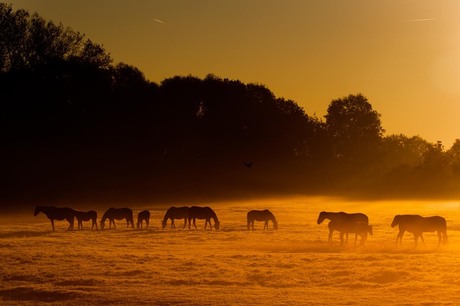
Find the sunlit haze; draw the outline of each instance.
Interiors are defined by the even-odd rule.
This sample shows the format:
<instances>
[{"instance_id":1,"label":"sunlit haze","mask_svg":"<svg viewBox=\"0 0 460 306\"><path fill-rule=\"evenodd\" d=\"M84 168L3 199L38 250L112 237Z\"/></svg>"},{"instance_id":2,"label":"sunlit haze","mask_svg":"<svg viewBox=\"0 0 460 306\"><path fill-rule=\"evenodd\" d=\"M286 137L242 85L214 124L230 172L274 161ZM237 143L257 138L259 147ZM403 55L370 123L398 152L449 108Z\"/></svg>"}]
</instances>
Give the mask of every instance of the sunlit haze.
<instances>
[{"instance_id":1,"label":"sunlit haze","mask_svg":"<svg viewBox=\"0 0 460 306\"><path fill-rule=\"evenodd\" d=\"M431 142L442 141L447 148L460 136L458 120L460 113L460 9L460 1L355 1L266 1L152 1L148 0L130 1L92 1L22 0L10 1L15 9L25 9L81 32L94 41L103 45L116 61L136 66L152 81L158 82L175 75L191 75L203 77L210 73L225 78L264 84L278 96L296 101L310 115L323 116L331 100L351 94L362 93L382 116L382 124L387 134L402 133L409 136L418 135Z\"/></svg>"}]
</instances>

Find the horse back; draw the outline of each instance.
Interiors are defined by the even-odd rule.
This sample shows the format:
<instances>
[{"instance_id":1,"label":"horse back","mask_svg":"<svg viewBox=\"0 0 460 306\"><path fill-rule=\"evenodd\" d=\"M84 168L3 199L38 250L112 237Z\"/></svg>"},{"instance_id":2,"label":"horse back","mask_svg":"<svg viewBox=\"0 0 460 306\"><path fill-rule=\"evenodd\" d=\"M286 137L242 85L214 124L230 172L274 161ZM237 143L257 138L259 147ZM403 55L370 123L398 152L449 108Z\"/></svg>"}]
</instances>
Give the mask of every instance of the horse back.
<instances>
[{"instance_id":1,"label":"horse back","mask_svg":"<svg viewBox=\"0 0 460 306\"><path fill-rule=\"evenodd\" d=\"M264 221L269 220L274 218L274 216L269 210L265 209L266 210L252 210L247 213L247 219L249 220Z\"/></svg>"},{"instance_id":2,"label":"horse back","mask_svg":"<svg viewBox=\"0 0 460 306\"><path fill-rule=\"evenodd\" d=\"M445 231L447 227L447 224L445 218L438 216L434 216L430 217L427 217L423 218L423 230L431 232L440 230L441 231Z\"/></svg>"},{"instance_id":3,"label":"horse back","mask_svg":"<svg viewBox=\"0 0 460 306\"><path fill-rule=\"evenodd\" d=\"M335 221L347 224L348 223L354 223L361 222L367 224L368 224L369 220L368 216L363 213L350 213L340 212L333 215L334 216L330 218L332 221Z\"/></svg>"},{"instance_id":4,"label":"horse back","mask_svg":"<svg viewBox=\"0 0 460 306\"><path fill-rule=\"evenodd\" d=\"M165 218L168 219L168 218L177 219L187 218L189 214L189 207L186 206L182 207L173 207L175 206L171 207L167 210Z\"/></svg>"},{"instance_id":5,"label":"horse back","mask_svg":"<svg viewBox=\"0 0 460 306\"><path fill-rule=\"evenodd\" d=\"M150 218L150 212L147 210L143 210L145 211L142 211L138 213L138 217L139 219L143 219L146 220Z\"/></svg>"},{"instance_id":6,"label":"horse back","mask_svg":"<svg viewBox=\"0 0 460 306\"><path fill-rule=\"evenodd\" d=\"M217 218L216 214L215 213L210 207L206 207L192 206L189 210L189 218L205 219L212 218Z\"/></svg>"},{"instance_id":7,"label":"horse back","mask_svg":"<svg viewBox=\"0 0 460 306\"><path fill-rule=\"evenodd\" d=\"M133 213L132 209L128 208L109 208L104 214L102 218L104 220L108 218L109 219L114 219L119 220L127 218L128 219L133 219Z\"/></svg>"},{"instance_id":8,"label":"horse back","mask_svg":"<svg viewBox=\"0 0 460 306\"><path fill-rule=\"evenodd\" d=\"M72 209L67 207L57 208L59 207L50 206L52 207L43 207L44 210L42 210L47 216L48 218L57 220L72 219L74 218L75 214L75 210Z\"/></svg>"}]
</instances>

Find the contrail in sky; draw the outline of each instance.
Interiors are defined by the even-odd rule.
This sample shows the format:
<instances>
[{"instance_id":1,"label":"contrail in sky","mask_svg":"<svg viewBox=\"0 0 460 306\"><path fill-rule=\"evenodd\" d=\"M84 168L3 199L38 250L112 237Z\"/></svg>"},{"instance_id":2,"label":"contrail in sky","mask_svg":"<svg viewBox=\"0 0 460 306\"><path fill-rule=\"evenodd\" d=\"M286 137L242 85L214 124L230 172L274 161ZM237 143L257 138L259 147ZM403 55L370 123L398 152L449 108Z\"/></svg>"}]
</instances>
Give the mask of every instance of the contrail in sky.
<instances>
[{"instance_id":1,"label":"contrail in sky","mask_svg":"<svg viewBox=\"0 0 460 306\"><path fill-rule=\"evenodd\" d=\"M152 19L155 21L162 24L167 24L161 20L157 19Z\"/></svg>"},{"instance_id":2,"label":"contrail in sky","mask_svg":"<svg viewBox=\"0 0 460 306\"><path fill-rule=\"evenodd\" d=\"M436 19L430 18L426 18L424 19L415 19L405 20L408 22L422 22L429 21L433 21Z\"/></svg>"}]
</instances>

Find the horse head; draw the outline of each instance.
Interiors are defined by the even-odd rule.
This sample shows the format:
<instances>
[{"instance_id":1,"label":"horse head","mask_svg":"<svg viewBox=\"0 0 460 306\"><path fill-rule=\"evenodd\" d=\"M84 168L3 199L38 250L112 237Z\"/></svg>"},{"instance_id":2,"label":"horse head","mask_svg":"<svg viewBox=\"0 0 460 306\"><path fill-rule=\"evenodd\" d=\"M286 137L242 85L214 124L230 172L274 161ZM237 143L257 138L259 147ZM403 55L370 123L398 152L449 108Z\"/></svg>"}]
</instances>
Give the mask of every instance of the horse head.
<instances>
[{"instance_id":1,"label":"horse head","mask_svg":"<svg viewBox=\"0 0 460 306\"><path fill-rule=\"evenodd\" d=\"M215 222L214 226L216 230L219 230L220 226L220 222L219 221L215 221Z\"/></svg>"},{"instance_id":2,"label":"horse head","mask_svg":"<svg viewBox=\"0 0 460 306\"><path fill-rule=\"evenodd\" d=\"M100 222L100 226L101 230L104 230L105 224L105 219L102 219Z\"/></svg>"},{"instance_id":3,"label":"horse head","mask_svg":"<svg viewBox=\"0 0 460 306\"><path fill-rule=\"evenodd\" d=\"M167 225L167 218L164 218L162 222L162 229L166 229L165 228Z\"/></svg>"},{"instance_id":4,"label":"horse head","mask_svg":"<svg viewBox=\"0 0 460 306\"><path fill-rule=\"evenodd\" d=\"M273 220L273 225L275 230L278 230L278 222L275 220Z\"/></svg>"},{"instance_id":5,"label":"horse head","mask_svg":"<svg viewBox=\"0 0 460 306\"><path fill-rule=\"evenodd\" d=\"M326 216L326 212L324 211L322 211L319 215L317 221L318 226L320 224L325 220Z\"/></svg>"},{"instance_id":6,"label":"horse head","mask_svg":"<svg viewBox=\"0 0 460 306\"><path fill-rule=\"evenodd\" d=\"M372 225L368 225L368 230L367 230L370 235L373 236L373 226Z\"/></svg>"},{"instance_id":7,"label":"horse head","mask_svg":"<svg viewBox=\"0 0 460 306\"><path fill-rule=\"evenodd\" d=\"M391 224L392 229L393 228L398 225L400 221L399 218L400 220L400 215L396 215L393 220Z\"/></svg>"}]
</instances>

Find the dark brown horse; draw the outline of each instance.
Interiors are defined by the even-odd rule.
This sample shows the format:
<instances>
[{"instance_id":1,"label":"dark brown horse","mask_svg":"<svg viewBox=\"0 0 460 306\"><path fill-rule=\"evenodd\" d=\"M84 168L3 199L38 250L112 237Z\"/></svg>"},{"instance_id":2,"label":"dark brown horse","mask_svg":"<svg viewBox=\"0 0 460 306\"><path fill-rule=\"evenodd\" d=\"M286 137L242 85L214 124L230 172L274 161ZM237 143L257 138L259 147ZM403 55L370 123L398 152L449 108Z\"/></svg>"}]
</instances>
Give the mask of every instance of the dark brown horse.
<instances>
[{"instance_id":1,"label":"dark brown horse","mask_svg":"<svg viewBox=\"0 0 460 306\"><path fill-rule=\"evenodd\" d=\"M186 206L182 207L173 207L175 206L171 207L167 210L162 222L162 226L163 230L165 228L167 224L167 220L170 219L171 221L171 228L175 228L174 220L177 219L184 219L184 223L183 227L184 229L187 224L187 223L189 212L189 207Z\"/></svg>"},{"instance_id":2,"label":"dark brown horse","mask_svg":"<svg viewBox=\"0 0 460 306\"><path fill-rule=\"evenodd\" d=\"M278 228L278 223L274 215L269 210L265 209L266 210L252 210L247 213L247 227L248 231L251 227L253 231L254 229L254 222L257 221L264 221L264 230L269 228L268 227L268 221L272 221L275 230L279 229Z\"/></svg>"},{"instance_id":3,"label":"dark brown horse","mask_svg":"<svg viewBox=\"0 0 460 306\"><path fill-rule=\"evenodd\" d=\"M356 213L334 212L330 212L322 211L319 215L317 220L317 224L321 224L325 219L329 219L330 221L334 221L342 223L347 223L362 222L368 225L369 219L368 221L368 216L362 213ZM346 234L346 239L348 242L348 234ZM355 237L355 241L357 237L357 235L356 234Z\"/></svg>"},{"instance_id":4,"label":"dark brown horse","mask_svg":"<svg viewBox=\"0 0 460 306\"><path fill-rule=\"evenodd\" d=\"M78 222L78 229L82 229L83 228L82 225L83 221L87 221L92 220L92 225L91 229L93 229L95 226L97 231L97 212L93 210L90 211L85 211L87 212L81 211L75 211L75 216Z\"/></svg>"},{"instance_id":5,"label":"dark brown horse","mask_svg":"<svg viewBox=\"0 0 460 306\"><path fill-rule=\"evenodd\" d=\"M196 230L196 219L205 219L205 226L204 228L206 229L208 222L209 224L210 229L212 229L211 221L209 220L213 219L214 221L214 226L217 231L220 227L220 223L215 212L209 207L204 207L192 206L189 210L188 218L189 226L190 229L191 225L191 221L193 218L193 225Z\"/></svg>"},{"instance_id":6,"label":"dark brown horse","mask_svg":"<svg viewBox=\"0 0 460 306\"><path fill-rule=\"evenodd\" d=\"M69 226L68 230L72 230L74 225L74 222L75 210L65 207L67 208L59 208L52 206L36 206L34 214L34 216L36 216L41 212L43 213L50 219L53 230L54 231L55 231L54 222L54 220L66 220L69 222Z\"/></svg>"},{"instance_id":7,"label":"dark brown horse","mask_svg":"<svg viewBox=\"0 0 460 306\"><path fill-rule=\"evenodd\" d=\"M427 217L423 217L419 215L396 215L393 220L391 227L399 226L399 232L396 239L396 244L398 244L398 240L402 245L402 238L406 230L407 232L413 233L415 241L415 247L417 246L418 238L420 237L424 245L423 232L437 232L438 236L438 248L441 243L446 244L447 242L447 226L445 218L438 216Z\"/></svg>"},{"instance_id":8,"label":"dark brown horse","mask_svg":"<svg viewBox=\"0 0 460 306\"><path fill-rule=\"evenodd\" d=\"M143 221L145 221L147 229L149 226L150 213L148 210L144 210L138 213L137 222L137 227L138 229L142 229Z\"/></svg>"},{"instance_id":9,"label":"dark brown horse","mask_svg":"<svg viewBox=\"0 0 460 306\"><path fill-rule=\"evenodd\" d=\"M347 237L349 233L355 233L355 247L356 245L358 235L361 236L361 245L364 245L367 239L367 235L369 234L373 235L373 230L372 225L369 225L364 222L348 222L332 221L328 223L329 233L329 243L332 243L332 235L334 230L340 232L340 241L342 246L344 243L343 237L346 233Z\"/></svg>"},{"instance_id":10,"label":"dark brown horse","mask_svg":"<svg viewBox=\"0 0 460 306\"><path fill-rule=\"evenodd\" d=\"M105 220L109 218L109 228L110 230L112 223L115 229L115 224L114 220L119 220L126 219L127 225L128 228L131 224L131 227L134 228L133 213L132 209L126 208L109 208L104 214L101 220L101 230L103 230L105 225Z\"/></svg>"}]
</instances>

